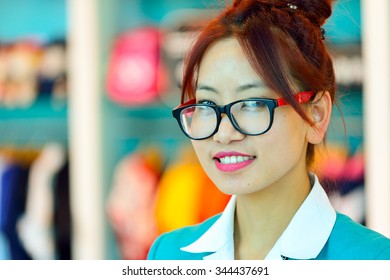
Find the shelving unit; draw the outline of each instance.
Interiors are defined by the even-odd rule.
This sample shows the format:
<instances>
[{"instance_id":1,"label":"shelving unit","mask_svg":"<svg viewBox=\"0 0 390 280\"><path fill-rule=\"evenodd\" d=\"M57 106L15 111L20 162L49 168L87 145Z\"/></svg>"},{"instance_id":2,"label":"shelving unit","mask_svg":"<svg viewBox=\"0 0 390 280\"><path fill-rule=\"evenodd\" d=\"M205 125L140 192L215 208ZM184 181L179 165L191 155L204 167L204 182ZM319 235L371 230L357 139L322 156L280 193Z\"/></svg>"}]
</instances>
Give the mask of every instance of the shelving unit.
<instances>
[{"instance_id":1,"label":"shelving unit","mask_svg":"<svg viewBox=\"0 0 390 280\"><path fill-rule=\"evenodd\" d=\"M56 102L48 96L38 93L37 98L31 106L20 108L9 108L5 107L0 103L0 139L0 145L25 146L41 147L45 143L49 141L55 141L66 145L68 141L67 120L68 115L66 102ZM66 37L66 32L67 18L65 6L65 0L33 0L29 1L17 0L12 1L0 0L0 43L12 43L29 38L42 42ZM39 15L45 14L44 18Z\"/></svg>"},{"instance_id":2,"label":"shelving unit","mask_svg":"<svg viewBox=\"0 0 390 280\"><path fill-rule=\"evenodd\" d=\"M14 104L9 99L6 106L3 102L3 95L0 99L0 148L11 153L16 165L22 164L24 168L30 168L31 160L47 145L52 143L61 144L65 151L69 143L68 122L68 106L65 98L61 100L53 96L48 92L34 92L35 97L31 104ZM35 49L26 48L24 54L28 58L33 58L34 64L31 60L23 66L31 67L31 73L38 73L38 60L44 51L45 44L66 38L67 12L65 5L67 0L16 0L12 1L0 0L0 42L2 46L2 51L21 44L26 45L25 41L34 42ZM17 198L12 195L12 199L24 199L21 188ZM21 201L11 201L12 204L21 205ZM18 63L22 57L19 51ZM17 96L13 95L14 102ZM14 52L12 57L16 59ZM53 221L53 232L55 226ZM16 240L17 236L11 239Z\"/></svg>"}]
</instances>

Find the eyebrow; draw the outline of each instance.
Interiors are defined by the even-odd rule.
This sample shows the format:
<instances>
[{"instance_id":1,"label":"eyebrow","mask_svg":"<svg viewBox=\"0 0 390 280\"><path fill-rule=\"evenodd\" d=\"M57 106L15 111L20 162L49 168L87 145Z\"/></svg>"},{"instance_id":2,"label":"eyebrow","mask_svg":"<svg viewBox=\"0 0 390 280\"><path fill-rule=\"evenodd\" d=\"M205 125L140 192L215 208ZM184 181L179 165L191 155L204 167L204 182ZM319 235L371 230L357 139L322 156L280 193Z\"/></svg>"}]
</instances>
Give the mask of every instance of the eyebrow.
<instances>
[{"instance_id":1,"label":"eyebrow","mask_svg":"<svg viewBox=\"0 0 390 280\"><path fill-rule=\"evenodd\" d=\"M250 83L239 86L235 91L238 93L254 88L257 89L265 88L264 84L263 84L259 82L252 82L254 83ZM196 88L196 90L202 90L218 93L218 90L210 86L203 84L198 84Z\"/></svg>"},{"instance_id":2,"label":"eyebrow","mask_svg":"<svg viewBox=\"0 0 390 280\"><path fill-rule=\"evenodd\" d=\"M265 88L264 84L263 84L259 82L253 82L255 83L250 83L239 86L236 90L236 92L241 92L251 89L256 88L254 89Z\"/></svg>"},{"instance_id":3,"label":"eyebrow","mask_svg":"<svg viewBox=\"0 0 390 280\"><path fill-rule=\"evenodd\" d=\"M202 84L198 84L196 88L196 90L201 90L210 91L216 93L218 93L218 90L210 86L209 86Z\"/></svg>"}]
</instances>

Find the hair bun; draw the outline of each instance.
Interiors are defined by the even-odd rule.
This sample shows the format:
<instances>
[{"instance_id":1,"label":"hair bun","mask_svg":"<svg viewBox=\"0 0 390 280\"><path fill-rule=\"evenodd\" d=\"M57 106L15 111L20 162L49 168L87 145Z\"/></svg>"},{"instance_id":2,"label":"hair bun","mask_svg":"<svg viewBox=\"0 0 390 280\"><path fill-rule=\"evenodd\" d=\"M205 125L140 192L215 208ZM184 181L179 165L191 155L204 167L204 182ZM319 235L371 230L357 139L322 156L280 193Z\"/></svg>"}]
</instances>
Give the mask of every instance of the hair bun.
<instances>
[{"instance_id":1,"label":"hair bun","mask_svg":"<svg viewBox=\"0 0 390 280\"><path fill-rule=\"evenodd\" d=\"M290 5L294 5L303 12L304 12L306 17L308 18L314 23L319 26L322 26L329 17L331 16L332 12L332 3L331 5L332 0L292 0L291 2L285 1L283 1Z\"/></svg>"}]
</instances>

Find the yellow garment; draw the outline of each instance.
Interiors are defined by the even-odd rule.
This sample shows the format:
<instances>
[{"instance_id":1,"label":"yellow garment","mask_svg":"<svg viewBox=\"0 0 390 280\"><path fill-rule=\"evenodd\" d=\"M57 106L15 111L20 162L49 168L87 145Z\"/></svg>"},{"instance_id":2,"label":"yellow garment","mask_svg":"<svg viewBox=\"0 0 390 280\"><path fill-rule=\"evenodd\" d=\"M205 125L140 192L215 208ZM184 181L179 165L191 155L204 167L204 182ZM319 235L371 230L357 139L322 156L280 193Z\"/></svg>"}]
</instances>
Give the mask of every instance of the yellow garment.
<instances>
[{"instance_id":1,"label":"yellow garment","mask_svg":"<svg viewBox=\"0 0 390 280\"><path fill-rule=\"evenodd\" d=\"M198 221L198 210L202 185L201 186L203 169L198 164L194 163L185 163L172 166L163 174L158 187L158 197L156 205L156 216L159 232L165 232L184 226L193 224Z\"/></svg>"},{"instance_id":2,"label":"yellow garment","mask_svg":"<svg viewBox=\"0 0 390 280\"><path fill-rule=\"evenodd\" d=\"M181 227L198 223L209 217L222 211L229 200L229 196L220 192L207 176L193 153L193 149L187 149L182 151L181 156L177 162L168 167L161 177L157 190L156 203L156 219L158 230L161 233L173 230Z\"/></svg>"}]
</instances>

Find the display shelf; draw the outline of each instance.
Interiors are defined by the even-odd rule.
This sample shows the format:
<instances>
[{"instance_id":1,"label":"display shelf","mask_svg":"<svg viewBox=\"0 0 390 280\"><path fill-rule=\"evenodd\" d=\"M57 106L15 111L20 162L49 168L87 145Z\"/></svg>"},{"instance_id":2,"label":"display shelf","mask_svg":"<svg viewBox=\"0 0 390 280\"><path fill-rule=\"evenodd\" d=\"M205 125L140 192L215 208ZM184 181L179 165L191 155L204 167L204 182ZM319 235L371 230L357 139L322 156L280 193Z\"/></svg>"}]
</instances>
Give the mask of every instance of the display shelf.
<instances>
[{"instance_id":1,"label":"display shelf","mask_svg":"<svg viewBox=\"0 0 390 280\"><path fill-rule=\"evenodd\" d=\"M40 97L31 106L24 108L14 108L0 107L0 145L26 146L41 146L48 142L56 142L64 144L67 144L68 135L67 128L67 116L68 112L66 102L55 102L51 99L47 97Z\"/></svg>"}]
</instances>

